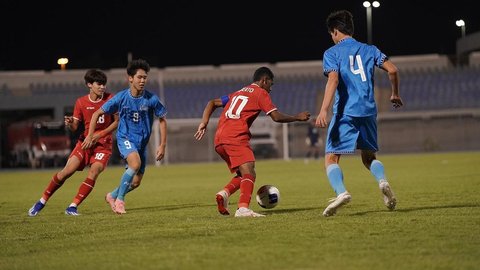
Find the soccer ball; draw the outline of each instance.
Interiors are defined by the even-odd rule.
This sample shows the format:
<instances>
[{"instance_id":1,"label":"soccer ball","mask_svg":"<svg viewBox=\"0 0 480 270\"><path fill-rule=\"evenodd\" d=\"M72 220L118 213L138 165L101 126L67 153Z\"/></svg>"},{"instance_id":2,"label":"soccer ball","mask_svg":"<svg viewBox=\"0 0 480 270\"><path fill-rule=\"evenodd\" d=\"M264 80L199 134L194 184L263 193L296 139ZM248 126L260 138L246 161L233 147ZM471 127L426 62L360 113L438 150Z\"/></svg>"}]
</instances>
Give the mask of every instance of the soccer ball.
<instances>
[{"instance_id":1,"label":"soccer ball","mask_svg":"<svg viewBox=\"0 0 480 270\"><path fill-rule=\"evenodd\" d=\"M278 204L280 197L280 193L277 187L276 187L272 185L265 185L261 187L260 187L257 192L256 199L259 205L263 208L269 209L273 208Z\"/></svg>"}]
</instances>

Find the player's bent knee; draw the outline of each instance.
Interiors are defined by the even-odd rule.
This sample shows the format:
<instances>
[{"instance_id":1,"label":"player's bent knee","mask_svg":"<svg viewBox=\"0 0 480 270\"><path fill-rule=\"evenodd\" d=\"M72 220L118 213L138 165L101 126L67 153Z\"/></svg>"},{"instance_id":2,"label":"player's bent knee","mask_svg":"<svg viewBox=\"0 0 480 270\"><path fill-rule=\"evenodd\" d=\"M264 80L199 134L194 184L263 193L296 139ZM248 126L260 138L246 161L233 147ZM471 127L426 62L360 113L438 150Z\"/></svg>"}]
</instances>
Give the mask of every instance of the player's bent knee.
<instances>
[{"instance_id":1,"label":"player's bent knee","mask_svg":"<svg viewBox=\"0 0 480 270\"><path fill-rule=\"evenodd\" d=\"M131 188L134 189L138 188L140 186L141 182L132 182L131 184Z\"/></svg>"}]
</instances>

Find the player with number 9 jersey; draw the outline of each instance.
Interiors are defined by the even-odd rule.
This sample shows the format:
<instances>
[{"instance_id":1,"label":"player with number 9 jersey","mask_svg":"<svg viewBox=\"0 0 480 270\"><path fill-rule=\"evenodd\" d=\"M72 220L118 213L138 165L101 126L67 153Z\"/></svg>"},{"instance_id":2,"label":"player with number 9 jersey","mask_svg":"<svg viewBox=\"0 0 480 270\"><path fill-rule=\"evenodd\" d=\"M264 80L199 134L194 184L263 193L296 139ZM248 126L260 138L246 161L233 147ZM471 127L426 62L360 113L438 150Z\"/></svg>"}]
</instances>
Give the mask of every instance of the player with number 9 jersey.
<instances>
[{"instance_id":1,"label":"player with number 9 jersey","mask_svg":"<svg viewBox=\"0 0 480 270\"><path fill-rule=\"evenodd\" d=\"M105 200L110 206L113 212L120 214L125 214L125 195L139 186L143 178L147 162L147 147L155 117L158 117L160 142L156 148L155 159L158 161L162 160L165 155L167 134L167 125L165 117L167 113L166 107L164 106L159 97L152 92L146 90L147 80L150 69L148 62L142 59L135 59L128 64L127 69L129 88L119 92L92 115L92 120L90 123L90 130L81 146L85 149L92 146L92 129L95 128L96 120L103 114L119 114L119 123L117 131L117 146L122 157L126 162L126 169L121 178L119 186L115 188L112 192L106 194Z\"/></svg>"},{"instance_id":2,"label":"player with number 9 jersey","mask_svg":"<svg viewBox=\"0 0 480 270\"><path fill-rule=\"evenodd\" d=\"M139 96L132 96L129 88L121 91L114 96L111 101L106 103L101 107L106 114L111 114L117 112L119 113L119 125L117 129L117 137L119 150L124 159L133 151L140 151L141 154L149 142L153 124L155 120L155 116L161 118L165 117L167 113L166 108L157 96L151 92L146 90ZM145 162L140 171L143 173Z\"/></svg>"}]
</instances>

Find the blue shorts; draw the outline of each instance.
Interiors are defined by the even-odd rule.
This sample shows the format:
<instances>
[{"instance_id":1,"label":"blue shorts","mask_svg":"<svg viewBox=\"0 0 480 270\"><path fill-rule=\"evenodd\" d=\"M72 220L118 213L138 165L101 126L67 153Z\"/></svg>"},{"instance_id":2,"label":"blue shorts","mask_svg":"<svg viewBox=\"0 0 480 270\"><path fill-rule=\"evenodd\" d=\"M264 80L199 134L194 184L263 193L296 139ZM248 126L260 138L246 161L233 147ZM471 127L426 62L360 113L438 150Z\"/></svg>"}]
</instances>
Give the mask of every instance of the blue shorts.
<instances>
[{"instance_id":1,"label":"blue shorts","mask_svg":"<svg viewBox=\"0 0 480 270\"><path fill-rule=\"evenodd\" d=\"M332 119L329 125L327 135L325 152L335 154L351 154L355 152L355 149L378 151L377 138L377 130L376 115L364 117L354 117L346 115L333 115Z\"/></svg>"},{"instance_id":2,"label":"blue shorts","mask_svg":"<svg viewBox=\"0 0 480 270\"><path fill-rule=\"evenodd\" d=\"M120 154L123 159L126 159L129 154L133 152L138 152L139 155L141 159L141 165L139 170L138 173L144 174L146 165L146 161L147 149L145 145L142 145L138 143L132 142L127 139L119 138L117 138L117 144Z\"/></svg>"}]
</instances>

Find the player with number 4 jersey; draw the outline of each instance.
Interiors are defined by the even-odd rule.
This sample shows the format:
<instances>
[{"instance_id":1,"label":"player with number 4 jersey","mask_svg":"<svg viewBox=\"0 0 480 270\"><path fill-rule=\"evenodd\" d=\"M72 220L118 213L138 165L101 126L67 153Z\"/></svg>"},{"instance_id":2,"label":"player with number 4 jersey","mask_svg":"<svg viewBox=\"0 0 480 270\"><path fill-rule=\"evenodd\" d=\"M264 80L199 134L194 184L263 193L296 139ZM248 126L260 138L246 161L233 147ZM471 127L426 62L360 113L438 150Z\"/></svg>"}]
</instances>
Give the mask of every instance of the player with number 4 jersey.
<instances>
[{"instance_id":1,"label":"player with number 4 jersey","mask_svg":"<svg viewBox=\"0 0 480 270\"><path fill-rule=\"evenodd\" d=\"M84 133L80 135L76 145L69 157L66 166L59 172L55 173L49 184L45 190L42 197L28 211L28 216L35 216L42 210L46 203L56 190L62 186L65 181L77 171L82 171L86 166L90 166L87 178L82 183L77 193L72 202L64 212L68 215L79 215L77 208L92 190L99 174L105 169L112 154L112 131L115 130L118 124L118 115L108 115L102 114L98 119L96 127L94 131L92 147L88 149L82 149L81 145L89 131L89 126L93 113L99 109L105 103L113 97L110 93L105 92L107 79L106 75L101 71L92 69L87 71L84 77L86 84L90 91L88 95L78 98L75 104L73 116L65 116L64 120L67 127L73 132L77 131L80 123L83 123L85 127Z\"/></svg>"},{"instance_id":2,"label":"player with number 4 jersey","mask_svg":"<svg viewBox=\"0 0 480 270\"><path fill-rule=\"evenodd\" d=\"M325 51L323 58L324 75L328 77L321 109L316 120L316 125L324 128L328 126L325 154L325 166L328 179L336 195L322 214L326 217L335 215L338 209L350 202L351 196L344 186L342 170L339 165L341 154L353 154L356 149L360 149L363 163L375 178L384 197L384 202L388 209L393 210L396 205L396 198L389 184L386 179L383 164L377 159L376 154L378 150L377 137L377 111L374 92L374 76L376 67L387 72L391 86L391 95L390 100L394 108L398 108L404 105L399 93L399 80L397 67L376 46L359 42L353 38L354 31L353 16L348 10L339 10L331 13L326 20L327 29L335 45ZM328 111L334 98L333 115L329 124L327 124Z\"/></svg>"},{"instance_id":3,"label":"player with number 4 jersey","mask_svg":"<svg viewBox=\"0 0 480 270\"><path fill-rule=\"evenodd\" d=\"M219 120L215 137L215 150L219 155L227 164L231 172L236 174L226 186L216 194L217 207L220 214L225 215L229 215L228 206L228 198L239 189L241 194L238 203L238 208L234 217L262 217L264 215L253 212L249 207L250 202L256 176L255 169L255 157L250 145L251 134L249 128L257 117L262 111L267 115L271 117L273 121L284 123L298 121L306 121L310 118L310 113L305 111L292 116L279 112L270 97L271 88L273 84L274 74L268 67L260 67L255 72L253 76L253 83L244 87L241 89L228 95L215 99L209 101L204 110L202 120L194 136L197 140L201 140L204 135L211 115L216 108L224 107L222 114Z\"/></svg>"}]
</instances>

